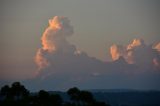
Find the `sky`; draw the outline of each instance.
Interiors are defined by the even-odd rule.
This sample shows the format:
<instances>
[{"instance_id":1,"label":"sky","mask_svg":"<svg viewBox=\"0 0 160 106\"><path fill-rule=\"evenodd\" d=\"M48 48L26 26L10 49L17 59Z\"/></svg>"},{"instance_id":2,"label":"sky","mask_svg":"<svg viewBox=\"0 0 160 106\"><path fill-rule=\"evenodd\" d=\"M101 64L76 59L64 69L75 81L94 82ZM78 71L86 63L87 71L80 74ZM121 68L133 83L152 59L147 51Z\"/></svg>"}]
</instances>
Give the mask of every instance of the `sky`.
<instances>
[{"instance_id":1,"label":"sky","mask_svg":"<svg viewBox=\"0 0 160 106\"><path fill-rule=\"evenodd\" d=\"M155 70L159 70L159 58L157 53L153 53L153 49L159 50L158 44L160 41L160 0L95 0L11 0L13 1L5 0L0 0L0 7L0 46L1 51L0 60L0 80L26 80L35 78L35 84L37 79L36 75L43 77L49 74L52 69L54 73L59 72L55 76L61 76L61 79L55 78L49 80L61 81L62 83L66 77L71 77L64 72L65 68L59 68L58 66L65 67L70 67L65 70L71 70L78 67L85 66L81 63L88 63L89 69L79 69L86 70L79 73L83 75L87 71L87 73L94 69L100 70L91 73L96 76L100 75L100 73L108 73L103 70L117 70L112 68L115 61L120 60L122 56L127 63L125 71L129 70L130 64L134 64L138 63L141 67L135 70L152 70L148 67L143 66L150 63L149 59L158 64ZM64 26L60 24L60 28L64 29L62 34L53 34L62 37L57 37L57 41L52 35L51 38L46 37L49 36L47 29L54 25L47 22L50 19L57 23L65 22ZM88 80L88 76L86 80L91 86L79 83L78 86L82 85L87 88L98 86L96 83L92 84L93 80L102 81L97 79ZM125 81L115 83L109 85L110 88L115 88L122 86L119 85ZM48 52L48 47L52 47L55 45L56 50L51 50L52 53ZM123 87L134 88L126 82ZM135 59L142 57L142 63ZM80 55L78 59L73 55L73 51L76 55ZM56 88L68 87L64 84ZM51 39L55 43L46 43L51 41L47 39ZM99 85L99 88L106 88L108 87ZM160 89L160 87L153 86L154 89ZM70 60L74 60L69 62L71 64L64 64ZM73 75L78 74L71 71L66 73L74 73ZM54 52L57 50L63 51L63 53L59 52ZM57 30L51 27L51 29L57 32ZM111 72L115 79L116 75ZM54 65L48 66L53 63L58 65ZM94 63L96 67L91 67ZM119 75L121 80L123 75ZM135 88L139 88L138 83ZM77 66L76 67L78 63L83 65ZM57 15L57 21L54 20ZM108 81L108 83L117 81ZM66 18L58 18L62 16ZM73 64L76 60L77 64ZM71 83L74 85L76 81ZM39 57L40 60L35 60ZM51 46L45 46L45 44L49 45ZM142 54L147 52L149 54ZM104 80L111 80L109 78ZM66 54L69 52L71 55ZM64 37L66 33L67 37ZM122 62L118 62L119 65ZM115 84L119 84L116 87ZM55 67L58 67L56 70ZM143 88L146 86L140 87Z\"/></svg>"}]
</instances>

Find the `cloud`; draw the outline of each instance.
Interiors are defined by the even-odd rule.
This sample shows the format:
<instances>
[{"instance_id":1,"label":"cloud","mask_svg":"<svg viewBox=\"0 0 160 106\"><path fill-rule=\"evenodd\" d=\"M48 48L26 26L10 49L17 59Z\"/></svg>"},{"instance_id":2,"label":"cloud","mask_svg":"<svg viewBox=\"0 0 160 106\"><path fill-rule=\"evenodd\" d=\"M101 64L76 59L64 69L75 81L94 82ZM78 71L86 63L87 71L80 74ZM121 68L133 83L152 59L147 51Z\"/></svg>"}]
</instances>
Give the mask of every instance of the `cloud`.
<instances>
[{"instance_id":1,"label":"cloud","mask_svg":"<svg viewBox=\"0 0 160 106\"><path fill-rule=\"evenodd\" d=\"M49 20L49 25L46 29L41 38L42 43L41 41L42 46L37 52L35 57L35 61L38 66L38 76L41 76L42 78L43 79L53 75L53 76L62 73L66 75L66 76L71 73L74 75L76 74L77 78L79 74L77 73L81 73L90 74L97 73L98 69L101 69L101 67L96 65L102 63L101 61L94 58L89 57L87 54L77 49L76 46L75 46L71 44L67 41L67 37L71 36L73 33L73 28L70 24L70 21L67 19L69 18L56 16L52 18L54 19Z\"/></svg>"},{"instance_id":2,"label":"cloud","mask_svg":"<svg viewBox=\"0 0 160 106\"><path fill-rule=\"evenodd\" d=\"M67 37L72 35L73 33L73 29L71 25L70 26L70 21L67 19L69 18L56 16L54 18L49 20L49 25L46 29L42 36L41 41L42 45L42 49L41 47L37 52L36 56L35 57L35 61L37 64L40 70L41 69L47 67L50 63L48 62L50 61L48 61L46 56L50 54L53 54L57 52L73 52L75 51L75 47L69 44L67 40L66 39Z\"/></svg>"},{"instance_id":3,"label":"cloud","mask_svg":"<svg viewBox=\"0 0 160 106\"><path fill-rule=\"evenodd\" d=\"M124 47L121 45L117 45L115 44L111 46L110 49L111 56L113 60L118 60L122 55L123 57L127 54L124 52L126 52Z\"/></svg>"},{"instance_id":4,"label":"cloud","mask_svg":"<svg viewBox=\"0 0 160 106\"><path fill-rule=\"evenodd\" d=\"M140 47L145 46L144 41L141 39L134 39L130 44L126 45L127 46L113 44L110 48L110 53L113 61L120 59L118 58L122 56L129 64L133 64L134 62L134 58L133 54L134 56L134 51L135 49Z\"/></svg>"},{"instance_id":5,"label":"cloud","mask_svg":"<svg viewBox=\"0 0 160 106\"><path fill-rule=\"evenodd\" d=\"M63 49L63 46L67 46L64 44L68 44L66 40L66 37L71 36L73 33L73 29L71 25L70 26L70 21L65 17L61 17L55 16L54 18L49 20L49 26L45 31L41 39L42 41L43 49L45 50L49 50L47 51L52 52L56 50Z\"/></svg>"},{"instance_id":6,"label":"cloud","mask_svg":"<svg viewBox=\"0 0 160 106\"><path fill-rule=\"evenodd\" d=\"M157 54L156 58L153 59L153 62L156 67L156 69L157 67L159 71L160 69L160 42L158 43L154 46L153 45L153 50L154 48L157 52Z\"/></svg>"},{"instance_id":7,"label":"cloud","mask_svg":"<svg viewBox=\"0 0 160 106\"><path fill-rule=\"evenodd\" d=\"M66 17L56 16L49 20L49 24L43 34L41 38L41 47L37 51L35 57L35 62L38 66L37 68L36 75L31 78L23 81L27 87L32 90L38 90L42 89L49 90L65 90L74 86L76 86L84 89L97 88L111 88L115 89L121 88L130 89L160 89L159 80L160 82L160 42L154 45L146 45L143 39L134 39L129 44L124 46L115 44L110 47L110 51L113 61L108 62L104 62L93 57L91 57L83 51L77 49L76 46L67 41L67 38L72 36L74 34L74 30L71 24L69 19ZM26 64L21 62L10 61L10 65L4 63L0 65L0 69L3 69L0 72L0 84L5 84L6 75L13 77L13 76L19 76L19 78L26 76L29 76L26 74L33 74L34 72L29 71L31 66L35 68L34 63ZM19 70L21 69L25 70L20 73L17 71L11 71L14 70ZM10 71L2 71L4 70L12 70ZM15 77L11 80L16 79Z\"/></svg>"},{"instance_id":8,"label":"cloud","mask_svg":"<svg viewBox=\"0 0 160 106\"><path fill-rule=\"evenodd\" d=\"M49 64L49 63L44 56L44 55L46 51L47 50L45 50L41 48L41 49L38 50L36 56L35 57L35 61L39 68L39 70L43 69L43 68L48 66Z\"/></svg>"},{"instance_id":9,"label":"cloud","mask_svg":"<svg viewBox=\"0 0 160 106\"><path fill-rule=\"evenodd\" d=\"M159 52L160 52L160 42L158 43L154 46L152 47L155 49Z\"/></svg>"},{"instance_id":10,"label":"cloud","mask_svg":"<svg viewBox=\"0 0 160 106\"><path fill-rule=\"evenodd\" d=\"M56 16L52 18L54 19L49 20L49 25L46 29L41 38L42 47L38 49L35 57L35 61L38 67L38 72L36 77L30 81L27 81L28 85L33 86L30 88L41 88L49 90L58 89L62 90L67 89L73 86L84 88L129 88L136 89L140 88L144 89L149 88L154 89L160 89L160 87L157 82L160 81L160 77L159 67L159 55L158 51L160 46L146 45L142 39L135 39L129 44L125 46L115 44L110 47L110 51L113 61L108 62L104 62L93 57L88 56L85 52L78 50L75 45L70 44L67 40L67 38L73 35L73 28L68 18Z\"/></svg>"},{"instance_id":11,"label":"cloud","mask_svg":"<svg viewBox=\"0 0 160 106\"><path fill-rule=\"evenodd\" d=\"M119 45L121 46L116 46L115 44L111 46L111 50L110 51L113 61L117 60L121 56L126 60L124 61L128 62L128 64L135 64L139 67L143 68L147 68L144 70L150 69L148 68L153 66L153 64L157 64L155 65L157 66L159 58L159 44L158 44L153 47L153 45L146 45L144 41L141 39L134 39L131 43L125 46Z\"/></svg>"},{"instance_id":12,"label":"cloud","mask_svg":"<svg viewBox=\"0 0 160 106\"><path fill-rule=\"evenodd\" d=\"M140 46L144 46L145 44L143 40L144 39L134 39L131 44L130 43L127 47L127 50L130 50L136 47Z\"/></svg>"}]
</instances>

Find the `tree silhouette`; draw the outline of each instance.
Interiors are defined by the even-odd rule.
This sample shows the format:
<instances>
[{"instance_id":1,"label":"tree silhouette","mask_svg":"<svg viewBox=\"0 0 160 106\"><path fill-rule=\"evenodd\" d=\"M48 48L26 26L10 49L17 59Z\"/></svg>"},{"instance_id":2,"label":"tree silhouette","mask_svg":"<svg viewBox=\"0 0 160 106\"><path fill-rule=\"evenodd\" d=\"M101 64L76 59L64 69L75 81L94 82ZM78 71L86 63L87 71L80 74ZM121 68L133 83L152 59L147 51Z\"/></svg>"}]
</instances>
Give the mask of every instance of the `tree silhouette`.
<instances>
[{"instance_id":1,"label":"tree silhouette","mask_svg":"<svg viewBox=\"0 0 160 106\"><path fill-rule=\"evenodd\" d=\"M74 103L69 103L65 106L110 106L104 102L99 102L95 100L91 92L82 90L81 92L78 88L74 87L75 88L70 88L67 92L67 93L70 97L70 98L73 102Z\"/></svg>"},{"instance_id":2,"label":"tree silhouette","mask_svg":"<svg viewBox=\"0 0 160 106\"><path fill-rule=\"evenodd\" d=\"M7 85L6 85L2 87L0 91L1 98L3 98L3 102L0 102L0 105L4 106L8 106L11 105L12 101L13 103L13 100L10 93L10 87Z\"/></svg>"},{"instance_id":3,"label":"tree silhouette","mask_svg":"<svg viewBox=\"0 0 160 106\"><path fill-rule=\"evenodd\" d=\"M11 87L10 90L12 96L16 97L16 99L20 99L24 97L29 96L29 92L24 86L19 83L21 82L14 82Z\"/></svg>"},{"instance_id":4,"label":"tree silhouette","mask_svg":"<svg viewBox=\"0 0 160 106\"><path fill-rule=\"evenodd\" d=\"M70 88L67 92L67 93L70 97L70 98L73 102L73 104L79 105L80 95L80 90L78 88L74 87L72 88Z\"/></svg>"},{"instance_id":5,"label":"tree silhouette","mask_svg":"<svg viewBox=\"0 0 160 106\"><path fill-rule=\"evenodd\" d=\"M54 105L55 106L62 106L62 101L63 103L62 97L61 99L60 95L56 94L52 94L51 96L50 94L50 103Z\"/></svg>"},{"instance_id":6,"label":"tree silhouette","mask_svg":"<svg viewBox=\"0 0 160 106\"><path fill-rule=\"evenodd\" d=\"M93 97L92 93L91 93L87 91L81 91L80 94L80 99L82 102L82 103L87 105L95 103L95 101Z\"/></svg>"},{"instance_id":7,"label":"tree silhouette","mask_svg":"<svg viewBox=\"0 0 160 106\"><path fill-rule=\"evenodd\" d=\"M29 91L19 82L14 82L11 86L11 87L7 85L3 86L0 90L0 106L108 106L110 105L106 105L105 102L97 102L94 98L92 94L92 93L82 90L81 92L77 87L71 88L67 91L67 93L70 97L70 101L66 102L64 102L60 95L55 93L52 93L52 94L44 90L41 90L37 93L29 93Z\"/></svg>"},{"instance_id":8,"label":"tree silhouette","mask_svg":"<svg viewBox=\"0 0 160 106\"><path fill-rule=\"evenodd\" d=\"M44 90L40 90L37 95L33 96L30 97L30 102L31 104L29 105L34 106L62 106L62 102L63 102L62 98L57 94L50 94L46 91Z\"/></svg>"},{"instance_id":9,"label":"tree silhouette","mask_svg":"<svg viewBox=\"0 0 160 106\"><path fill-rule=\"evenodd\" d=\"M11 106L15 105L17 106L21 106L25 104L27 105L28 102L27 99L29 95L29 91L22 85L21 86L20 82L14 82L10 88L8 85L5 85L5 86L1 88L0 94L5 98L3 98L4 100L2 104L1 102L1 105L6 106Z\"/></svg>"},{"instance_id":10,"label":"tree silhouette","mask_svg":"<svg viewBox=\"0 0 160 106\"><path fill-rule=\"evenodd\" d=\"M50 97L49 93L43 90L40 90L38 94L38 101L39 99L38 103L39 101L39 106L50 106Z\"/></svg>"},{"instance_id":11,"label":"tree silhouette","mask_svg":"<svg viewBox=\"0 0 160 106\"><path fill-rule=\"evenodd\" d=\"M0 95L5 96L6 96L6 97L10 95L10 87L7 85L6 85L2 87L0 91Z\"/></svg>"},{"instance_id":12,"label":"tree silhouette","mask_svg":"<svg viewBox=\"0 0 160 106\"><path fill-rule=\"evenodd\" d=\"M104 103L106 102L95 102L92 104L87 106L109 106L111 105Z\"/></svg>"}]
</instances>

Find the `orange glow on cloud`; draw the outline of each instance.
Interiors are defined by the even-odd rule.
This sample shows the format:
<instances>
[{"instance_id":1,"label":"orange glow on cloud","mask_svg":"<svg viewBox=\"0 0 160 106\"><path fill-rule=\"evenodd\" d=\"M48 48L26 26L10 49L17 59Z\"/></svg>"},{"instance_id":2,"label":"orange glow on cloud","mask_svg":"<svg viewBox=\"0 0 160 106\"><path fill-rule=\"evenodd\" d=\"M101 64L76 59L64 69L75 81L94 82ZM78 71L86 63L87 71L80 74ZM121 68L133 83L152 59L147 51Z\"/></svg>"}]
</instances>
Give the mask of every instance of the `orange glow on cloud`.
<instances>
[{"instance_id":1,"label":"orange glow on cloud","mask_svg":"<svg viewBox=\"0 0 160 106\"><path fill-rule=\"evenodd\" d=\"M60 18L62 17L55 16L54 18L49 20L49 25L46 29L41 38L42 46L42 48L38 50L36 55L35 57L35 61L37 64L39 68L39 70L43 69L43 68L48 66L49 64L49 63L45 57L44 58L44 53L42 52L47 52L51 53L55 51L56 49L56 41L55 41L57 34L58 36L58 32L62 27L62 23L60 22Z\"/></svg>"},{"instance_id":2,"label":"orange glow on cloud","mask_svg":"<svg viewBox=\"0 0 160 106\"><path fill-rule=\"evenodd\" d=\"M127 50L129 50L133 48L144 44L144 41L141 39L134 39L131 44L130 43L127 47Z\"/></svg>"},{"instance_id":3,"label":"orange glow on cloud","mask_svg":"<svg viewBox=\"0 0 160 106\"><path fill-rule=\"evenodd\" d=\"M121 56L130 64L133 64L134 63L133 56L133 49L139 46L144 45L144 43L142 39L134 39L131 43L126 46L119 45L115 45L115 44L110 47L110 51L112 59L115 60L119 59L120 55Z\"/></svg>"},{"instance_id":4,"label":"orange glow on cloud","mask_svg":"<svg viewBox=\"0 0 160 106\"><path fill-rule=\"evenodd\" d=\"M122 55L121 54L120 50L118 46L114 44L114 46L113 44L110 48L110 52L113 60L115 60L120 59L118 58Z\"/></svg>"},{"instance_id":5,"label":"orange glow on cloud","mask_svg":"<svg viewBox=\"0 0 160 106\"><path fill-rule=\"evenodd\" d=\"M127 55L125 57L126 61L130 64L134 64L135 63L134 58L134 49L136 49L136 47L144 46L145 45L143 40L141 39L133 39L133 41L129 44L128 45L126 48Z\"/></svg>"},{"instance_id":6,"label":"orange glow on cloud","mask_svg":"<svg viewBox=\"0 0 160 106\"><path fill-rule=\"evenodd\" d=\"M59 18L63 18L65 17L61 17L55 16L54 18L49 20L49 27L53 28L54 29L61 29L62 28L62 24L63 23L59 22Z\"/></svg>"},{"instance_id":7,"label":"orange glow on cloud","mask_svg":"<svg viewBox=\"0 0 160 106\"><path fill-rule=\"evenodd\" d=\"M153 48L160 52L160 42Z\"/></svg>"},{"instance_id":8,"label":"orange glow on cloud","mask_svg":"<svg viewBox=\"0 0 160 106\"><path fill-rule=\"evenodd\" d=\"M154 58L153 60L153 64L159 69L160 69L160 58ZM156 44L153 48L154 49L158 51L160 55L160 42Z\"/></svg>"},{"instance_id":9,"label":"orange glow on cloud","mask_svg":"<svg viewBox=\"0 0 160 106\"><path fill-rule=\"evenodd\" d=\"M55 51L56 49L54 42L53 42L47 38L50 38L50 34L48 34L48 33L50 29L51 28L47 28L43 35L41 39L42 43L43 48L42 46L43 49L48 51L51 52Z\"/></svg>"},{"instance_id":10,"label":"orange glow on cloud","mask_svg":"<svg viewBox=\"0 0 160 106\"><path fill-rule=\"evenodd\" d=\"M41 52L41 49L39 49L35 57L35 61L37 64L39 68L40 71L43 67L45 67L49 65L49 63L43 56Z\"/></svg>"},{"instance_id":11,"label":"orange glow on cloud","mask_svg":"<svg viewBox=\"0 0 160 106\"><path fill-rule=\"evenodd\" d=\"M67 50L65 49L68 45L70 46L66 40L67 35L68 36L71 36L73 33L73 29L71 25L70 27L70 22L66 17L54 16L56 17L52 17L54 18L49 20L49 25L46 29L41 38L42 47L37 51L37 53L35 57L35 61L39 68L40 69L42 69L48 66L49 64L48 60L46 59L45 54L55 54L53 53L59 50L59 51L63 51ZM64 50L61 50L62 49Z\"/></svg>"},{"instance_id":12,"label":"orange glow on cloud","mask_svg":"<svg viewBox=\"0 0 160 106\"><path fill-rule=\"evenodd\" d=\"M126 46L119 45L115 45L115 44L111 46L110 50L111 56L113 61L118 60L121 55L128 63L129 64L137 64L137 63L142 65L143 64L147 64L152 62L153 60L153 63L155 66L159 66L160 64L158 56L157 58L158 52L160 52L160 43L159 43L152 48L152 47L145 45L144 41L141 39L134 39L131 43ZM156 51L153 50L155 49Z\"/></svg>"},{"instance_id":13,"label":"orange glow on cloud","mask_svg":"<svg viewBox=\"0 0 160 106\"><path fill-rule=\"evenodd\" d=\"M155 66L159 66L160 64L157 59L153 59L153 62Z\"/></svg>"},{"instance_id":14,"label":"orange glow on cloud","mask_svg":"<svg viewBox=\"0 0 160 106\"><path fill-rule=\"evenodd\" d=\"M60 18L62 17L55 16L54 18L49 20L49 26L48 27L43 34L42 39L41 37L42 43L42 45L44 50L49 50L47 51L52 52L56 50L56 46L54 40L55 39L58 32L62 27L62 23L60 21L59 23L59 18Z\"/></svg>"}]
</instances>

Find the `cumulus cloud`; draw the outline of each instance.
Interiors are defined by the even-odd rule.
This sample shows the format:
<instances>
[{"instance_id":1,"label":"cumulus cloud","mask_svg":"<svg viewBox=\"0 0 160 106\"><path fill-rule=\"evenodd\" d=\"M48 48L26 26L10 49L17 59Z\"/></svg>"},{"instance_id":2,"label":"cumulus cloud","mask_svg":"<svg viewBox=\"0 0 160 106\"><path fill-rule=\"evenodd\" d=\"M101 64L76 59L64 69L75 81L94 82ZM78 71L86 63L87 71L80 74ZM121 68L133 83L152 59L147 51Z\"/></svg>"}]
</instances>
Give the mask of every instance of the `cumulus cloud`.
<instances>
[{"instance_id":1,"label":"cumulus cloud","mask_svg":"<svg viewBox=\"0 0 160 106\"><path fill-rule=\"evenodd\" d=\"M157 57L153 59L153 62L156 67L160 70L160 42L158 43L154 46L153 45L153 49L155 49L158 53L157 52Z\"/></svg>"},{"instance_id":2,"label":"cumulus cloud","mask_svg":"<svg viewBox=\"0 0 160 106\"><path fill-rule=\"evenodd\" d=\"M127 46L127 50L129 50L139 46L144 46L145 44L143 40L144 39L135 39L131 42L132 43Z\"/></svg>"},{"instance_id":3,"label":"cumulus cloud","mask_svg":"<svg viewBox=\"0 0 160 106\"><path fill-rule=\"evenodd\" d=\"M152 47L155 49L159 52L160 52L160 42L158 43L154 46Z\"/></svg>"},{"instance_id":4,"label":"cumulus cloud","mask_svg":"<svg viewBox=\"0 0 160 106\"><path fill-rule=\"evenodd\" d=\"M68 18L64 17L60 17L56 16L54 18L49 20L49 25L47 29L45 31L41 39L42 41L43 49L48 51L51 52L55 51L57 48L57 50L62 49L64 48L62 47L66 45L64 44L68 44L66 40L66 37L71 36L73 33L73 29L71 25L70 24L70 20L69 22Z\"/></svg>"},{"instance_id":5,"label":"cumulus cloud","mask_svg":"<svg viewBox=\"0 0 160 106\"><path fill-rule=\"evenodd\" d=\"M70 21L67 19L69 18L56 16L52 18L54 19L49 20L49 25L46 29L41 38L41 42L42 46L37 52L35 57L35 61L38 66L38 71L39 69L38 75L43 77L44 78L53 75L51 74L56 75L59 73L65 73L66 77L68 73L73 73L78 75L77 73L81 72L83 73L85 72L86 74L90 72L91 74L96 73L97 73L98 69L102 69L96 64L101 64L101 61L98 60L94 58L89 57L87 54L77 49L76 48L75 46L71 44L67 41L67 37L71 36L73 33L73 28L70 24Z\"/></svg>"},{"instance_id":6,"label":"cumulus cloud","mask_svg":"<svg viewBox=\"0 0 160 106\"><path fill-rule=\"evenodd\" d=\"M144 69L144 67L148 68L148 66L152 66L154 62L156 64L157 64L159 59L158 60L159 56L159 52L158 54L159 48L159 44L155 45L155 47L154 47L151 45L146 45L144 41L141 39L134 39L131 43L126 46L114 46L116 45L111 46L111 55L113 60L116 60L121 56L129 63L127 64L135 64L139 66L139 67L143 67ZM117 56L116 59L115 58L114 56Z\"/></svg>"},{"instance_id":7,"label":"cumulus cloud","mask_svg":"<svg viewBox=\"0 0 160 106\"><path fill-rule=\"evenodd\" d=\"M43 68L48 66L49 64L49 63L45 57L44 56L44 55L46 51L47 50L45 50L41 48L41 49L38 50L35 58L35 61L39 68L39 70L43 69Z\"/></svg>"},{"instance_id":8,"label":"cumulus cloud","mask_svg":"<svg viewBox=\"0 0 160 106\"><path fill-rule=\"evenodd\" d=\"M42 45L42 49L41 47L37 52L35 59L36 62L40 70L41 69L47 67L50 63L48 62L50 61L48 61L46 56L49 54L54 54L56 52L73 52L75 51L75 47L69 44L67 40L66 39L67 37L72 35L73 33L73 29L71 25L70 26L70 21L65 17L61 17L55 16L54 18L49 20L49 25L46 29L42 36L41 41Z\"/></svg>"},{"instance_id":9,"label":"cumulus cloud","mask_svg":"<svg viewBox=\"0 0 160 106\"><path fill-rule=\"evenodd\" d=\"M104 62L93 57L88 56L85 52L78 50L75 45L70 44L67 40L67 36L68 37L73 35L73 28L68 18L56 16L49 20L49 25L46 29L41 38L41 42L42 46L37 52L35 57L35 61L38 67L38 73L36 77L32 81L36 87L46 89L50 88L50 90L64 88L62 89L67 89L73 86L76 86L84 88L95 88L95 86L102 88L108 88L106 87L115 88L121 87L125 88L129 87L134 88L138 88L142 87L143 88L147 87L148 81L153 82L150 84L158 84L156 83L154 78L158 78L156 80L160 81L159 74L153 72L160 72L155 70L160 70L156 67L159 66L158 52L159 48L156 44L154 47L151 45L146 45L142 39L135 39L129 44L125 46L115 44L110 47L110 51L113 61L109 62ZM104 84L105 81L108 84ZM153 88L158 86L152 86ZM53 88L50 86L53 85Z\"/></svg>"},{"instance_id":10,"label":"cumulus cloud","mask_svg":"<svg viewBox=\"0 0 160 106\"><path fill-rule=\"evenodd\" d=\"M110 47L110 52L113 60L118 60L122 55L123 57L127 54L124 52L126 52L124 47L121 45L117 45L115 44Z\"/></svg>"},{"instance_id":11,"label":"cumulus cloud","mask_svg":"<svg viewBox=\"0 0 160 106\"><path fill-rule=\"evenodd\" d=\"M145 45L144 41L141 39L134 39L131 43L125 46L121 45L115 45L117 44L112 45L110 51L112 59L113 61L114 59L114 61L119 59L120 56L122 56L129 64L133 64L135 61L135 57L134 59L135 52L136 52L138 48L143 48Z\"/></svg>"}]
</instances>

